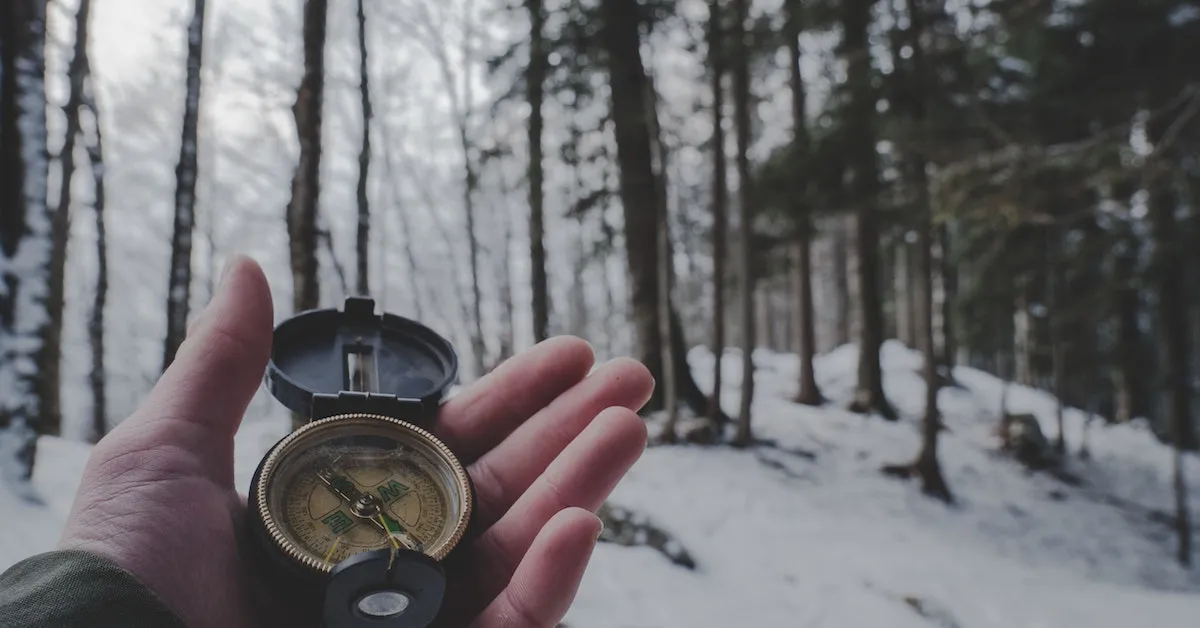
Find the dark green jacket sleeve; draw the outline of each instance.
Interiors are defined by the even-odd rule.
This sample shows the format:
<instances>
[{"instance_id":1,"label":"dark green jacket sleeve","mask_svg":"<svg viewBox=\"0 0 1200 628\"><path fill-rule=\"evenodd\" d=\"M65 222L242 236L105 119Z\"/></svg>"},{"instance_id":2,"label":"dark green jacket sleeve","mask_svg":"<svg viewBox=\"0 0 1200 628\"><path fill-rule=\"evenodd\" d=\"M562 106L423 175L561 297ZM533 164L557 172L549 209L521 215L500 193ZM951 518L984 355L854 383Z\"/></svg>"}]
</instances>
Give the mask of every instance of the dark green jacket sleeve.
<instances>
[{"instance_id":1,"label":"dark green jacket sleeve","mask_svg":"<svg viewBox=\"0 0 1200 628\"><path fill-rule=\"evenodd\" d=\"M0 628L117 628L186 628L184 624L158 596L130 573L108 560L87 552L68 550L43 553L19 562L0 575Z\"/></svg>"}]
</instances>

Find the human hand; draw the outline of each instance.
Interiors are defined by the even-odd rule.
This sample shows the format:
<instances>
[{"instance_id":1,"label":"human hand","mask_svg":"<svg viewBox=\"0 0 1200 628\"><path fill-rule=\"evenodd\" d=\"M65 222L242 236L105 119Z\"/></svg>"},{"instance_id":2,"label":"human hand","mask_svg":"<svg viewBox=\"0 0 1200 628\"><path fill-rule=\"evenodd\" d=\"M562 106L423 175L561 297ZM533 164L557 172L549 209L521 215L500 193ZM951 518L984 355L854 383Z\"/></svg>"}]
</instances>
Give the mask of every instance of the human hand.
<instances>
[{"instance_id":1,"label":"human hand","mask_svg":"<svg viewBox=\"0 0 1200 628\"><path fill-rule=\"evenodd\" d=\"M253 560L240 547L245 525L245 498L234 488L234 435L262 377L269 354L274 321L269 288L259 266L245 257L232 261L212 302L193 324L177 356L139 409L94 446L58 547L91 551L120 565L161 596L189 626L231 628L298 624L264 609ZM654 381L640 362L617 359L589 374L594 359L590 346L575 338L554 338L516 356L444 404L434 431L466 464L477 489L479 531L446 567L450 586L438 626L483 628L554 627L570 607L601 526L594 512L645 449L645 425L635 413L650 397Z\"/></svg>"}]
</instances>

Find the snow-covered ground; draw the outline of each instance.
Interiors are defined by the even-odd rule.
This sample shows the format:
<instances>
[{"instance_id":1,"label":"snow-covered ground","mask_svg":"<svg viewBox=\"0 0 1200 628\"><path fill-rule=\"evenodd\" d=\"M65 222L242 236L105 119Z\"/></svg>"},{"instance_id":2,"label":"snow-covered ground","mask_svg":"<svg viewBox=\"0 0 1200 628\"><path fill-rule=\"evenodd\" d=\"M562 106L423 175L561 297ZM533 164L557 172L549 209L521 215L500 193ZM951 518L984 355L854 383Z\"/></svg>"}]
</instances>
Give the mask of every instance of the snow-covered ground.
<instances>
[{"instance_id":1,"label":"snow-covered ground","mask_svg":"<svg viewBox=\"0 0 1200 628\"><path fill-rule=\"evenodd\" d=\"M954 373L961 387L940 392L946 427L940 446L944 471L958 501L950 507L922 496L916 486L882 476L880 465L908 460L916 453L923 394L919 355L893 342L883 348L886 392L904 416L897 424L842 411L855 380L856 349L849 345L817 359L818 381L830 402L822 409L791 404L797 364L794 356L757 352L755 436L777 444L744 451L690 446L650 448L615 492L612 503L639 511L676 535L699 564L695 572L678 568L651 549L600 545L566 623L573 628L880 627L1037 628L1062 627L1195 626L1200 617L1200 569L1190 574L1176 564L1171 526L1170 453L1142 425L1092 426L1089 436L1091 460L1071 459L1068 469L1084 481L1076 487L1044 474L1032 474L997 453L991 431L998 412L1002 383L985 373L961 367ZM0 508L9 532L0 538L0 569L25 556L53 546L87 453L87 446L47 438L41 442L43 459L34 480L44 506L31 506L0 489ZM281 419L249 419L238 436L238 482L244 487L261 454L287 426ZM1010 410L1037 414L1048 437L1055 434L1053 397L1015 385L1010 390ZM737 408L740 355L730 351L723 361L726 409ZM690 356L702 388L711 378L712 356L699 348ZM1085 415L1067 411L1067 440L1073 451L1080 444ZM1187 457L1192 504L1200 504L1200 458Z\"/></svg>"}]
</instances>

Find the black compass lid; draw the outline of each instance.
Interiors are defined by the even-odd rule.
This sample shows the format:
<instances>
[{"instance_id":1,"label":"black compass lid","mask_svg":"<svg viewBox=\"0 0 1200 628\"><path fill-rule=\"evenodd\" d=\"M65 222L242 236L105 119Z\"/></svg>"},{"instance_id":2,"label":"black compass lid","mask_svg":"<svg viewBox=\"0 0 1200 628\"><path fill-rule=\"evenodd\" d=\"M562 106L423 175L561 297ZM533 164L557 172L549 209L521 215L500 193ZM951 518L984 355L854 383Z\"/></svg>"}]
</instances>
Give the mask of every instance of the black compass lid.
<instances>
[{"instance_id":1,"label":"black compass lid","mask_svg":"<svg viewBox=\"0 0 1200 628\"><path fill-rule=\"evenodd\" d=\"M458 363L455 351L447 340L421 323L391 314L375 314L375 300L365 297L349 297L341 311L335 308L306 311L284 321L275 328L271 358L266 371L266 386L285 407L315 420L335 413L352 412L382 412L390 414L419 410L421 417L397 417L413 420L426 418L435 412L446 392L456 379Z\"/></svg>"}]
</instances>

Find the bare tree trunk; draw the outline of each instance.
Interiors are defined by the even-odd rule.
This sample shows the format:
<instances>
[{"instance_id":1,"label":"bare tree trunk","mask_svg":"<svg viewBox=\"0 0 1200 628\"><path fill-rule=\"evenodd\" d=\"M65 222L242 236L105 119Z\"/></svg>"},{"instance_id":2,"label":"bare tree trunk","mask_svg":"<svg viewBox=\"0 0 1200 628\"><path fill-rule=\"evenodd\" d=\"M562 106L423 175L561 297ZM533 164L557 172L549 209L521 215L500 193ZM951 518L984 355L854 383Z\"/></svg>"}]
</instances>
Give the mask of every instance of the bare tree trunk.
<instances>
[{"instance_id":1,"label":"bare tree trunk","mask_svg":"<svg viewBox=\"0 0 1200 628\"><path fill-rule=\"evenodd\" d=\"M897 414L884 395L880 353L883 337L883 322L879 273L879 238L875 215L879 184L875 139L871 130L876 105L867 39L867 32L871 17L872 0L846 0L842 5L842 19L844 32L843 53L847 66L849 93L847 138L852 182L849 188L855 190L859 207L857 214L857 238L859 295L862 317L857 385L850 408L854 412L875 413L888 420L897 420Z\"/></svg>"},{"instance_id":2,"label":"bare tree trunk","mask_svg":"<svg viewBox=\"0 0 1200 628\"><path fill-rule=\"evenodd\" d=\"M917 260L918 256L911 245L905 243L906 256L906 266L902 271L906 278L906 284L910 291L914 290L917 282L918 268ZM912 345L916 346L919 337L920 313L918 300L910 296L907 300L909 328L907 334L912 340Z\"/></svg>"},{"instance_id":3,"label":"bare tree trunk","mask_svg":"<svg viewBox=\"0 0 1200 628\"><path fill-rule=\"evenodd\" d=\"M194 0L193 16L188 31L188 47L186 89L180 157L176 170L175 210L167 295L167 326L162 367L164 372L173 361L186 333L190 304L192 241L195 224L195 206L197 171L197 151L205 6L205 0Z\"/></svg>"},{"instance_id":4,"label":"bare tree trunk","mask_svg":"<svg viewBox=\"0 0 1200 628\"><path fill-rule=\"evenodd\" d=\"M714 357L713 386L707 416L715 431L719 431L723 426L721 419L724 415L721 408L722 374L723 355L725 351L725 307L726 243L728 226L727 209L728 190L725 148L723 79L725 72L723 45L724 37L722 0L710 0L709 5L708 60L710 68L713 97L712 114L712 144L713 158L712 203L713 224L712 230L713 282L712 320L712 339L711 350Z\"/></svg>"},{"instance_id":5,"label":"bare tree trunk","mask_svg":"<svg viewBox=\"0 0 1200 628\"><path fill-rule=\"evenodd\" d=\"M914 321L912 287L909 282L911 277L909 258L911 254L908 244L902 239L897 243L893 279L895 286L896 301L895 308L897 335L897 339L906 346L913 347L917 344Z\"/></svg>"},{"instance_id":6,"label":"bare tree trunk","mask_svg":"<svg viewBox=\"0 0 1200 628\"><path fill-rule=\"evenodd\" d=\"M1172 171L1159 165L1150 170L1146 187L1150 191L1149 212L1156 248L1155 265L1158 278L1158 313L1162 338L1162 376L1166 388L1164 402L1164 417L1173 447L1173 485L1176 505L1177 559L1185 568L1191 564L1191 529L1187 498L1183 451L1197 449L1197 438L1191 416L1190 342L1187 320L1187 307L1190 292L1186 280L1187 259L1176 215L1180 200ZM1151 122L1149 131L1152 142L1159 143L1165 132L1164 121Z\"/></svg>"},{"instance_id":7,"label":"bare tree trunk","mask_svg":"<svg viewBox=\"0 0 1200 628\"><path fill-rule=\"evenodd\" d=\"M742 391L737 429L734 439L734 445L745 446L752 442L751 411L754 392L754 370L753 353L756 342L754 296L756 283L754 261L753 229L755 196L748 153L751 141L750 80L749 51L746 39L745 23L749 16L749 0L733 0L734 17L730 40L732 44L734 116L737 144L736 160L738 175L740 213L738 243L741 278L740 304L741 308L742 343Z\"/></svg>"},{"instance_id":8,"label":"bare tree trunk","mask_svg":"<svg viewBox=\"0 0 1200 628\"><path fill-rule=\"evenodd\" d=\"M514 354L515 332L514 327L515 307L512 288L511 261L511 254L513 235L513 228L511 214L507 205L502 203L498 209L503 221L503 244L499 262L497 266L499 297L501 309L501 315L498 352L493 363L498 366Z\"/></svg>"},{"instance_id":9,"label":"bare tree trunk","mask_svg":"<svg viewBox=\"0 0 1200 628\"><path fill-rule=\"evenodd\" d=\"M1033 359L1034 348L1033 320L1029 311L1029 293L1028 280L1022 280L1020 285L1014 314L1014 340L1015 376L1018 383L1027 386L1034 386Z\"/></svg>"},{"instance_id":10,"label":"bare tree trunk","mask_svg":"<svg viewBox=\"0 0 1200 628\"><path fill-rule=\"evenodd\" d=\"M92 395L92 442L96 442L108 432L107 403L107 372L105 364L105 312L109 282L108 271L107 231L106 227L103 143L103 136L98 109L92 90L90 77L84 88L84 105L92 115L94 139L86 144L93 180L93 206L96 224L96 284L88 330L91 353L91 367L89 382ZM91 0L82 0L86 4Z\"/></svg>"},{"instance_id":11,"label":"bare tree trunk","mask_svg":"<svg viewBox=\"0 0 1200 628\"><path fill-rule=\"evenodd\" d=\"M912 183L921 212L917 228L918 282L918 297L920 305L920 328L919 341L923 355L923 373L926 385L925 406L922 428L922 444L916 460L910 470L922 479L922 492L948 503L954 501L941 470L937 455L938 439L942 426L938 403L938 392L941 379L938 372L939 358L935 350L934 317L933 249L934 245L933 211L928 192L929 185L926 173L927 161L924 152L918 148L908 155L908 180ZM912 51L913 70L910 79L913 83L910 98L897 103L898 108L908 110L918 131L924 129L927 115L924 97L931 90L926 71L922 35L924 16L918 0L907 0L906 4L909 21L907 32L907 42ZM884 470L896 474L899 468L893 467Z\"/></svg>"},{"instance_id":12,"label":"bare tree trunk","mask_svg":"<svg viewBox=\"0 0 1200 628\"><path fill-rule=\"evenodd\" d=\"M1158 172L1151 184L1150 212L1157 249L1157 272L1159 276L1159 314L1163 336L1163 378L1167 388L1164 405L1167 409L1165 416L1174 450L1173 467L1173 486L1176 504L1177 558L1182 565L1189 566L1191 561L1191 532L1185 481L1183 451L1196 449L1196 438L1190 412L1191 390L1188 369L1189 354L1186 315L1187 290L1184 280L1184 265L1181 243L1176 234L1178 229L1175 214L1177 203L1169 173Z\"/></svg>"},{"instance_id":13,"label":"bare tree trunk","mask_svg":"<svg viewBox=\"0 0 1200 628\"><path fill-rule=\"evenodd\" d=\"M1192 538L1184 462L1183 451L1179 444L1182 440L1181 435L1177 433L1174 439L1176 443L1173 452L1173 488L1175 500L1176 512L1175 522L1178 541L1177 550L1177 560L1185 567L1190 567L1192 560L1191 551Z\"/></svg>"},{"instance_id":14,"label":"bare tree trunk","mask_svg":"<svg viewBox=\"0 0 1200 628\"><path fill-rule=\"evenodd\" d=\"M1176 237L1178 227L1174 215L1177 200L1171 191L1169 182L1160 182L1151 195L1151 208L1158 251L1158 272L1160 277L1159 312L1163 337L1164 378L1167 388L1168 423L1180 440L1179 446L1186 450L1196 449L1196 437L1191 424L1190 402L1191 394L1188 361L1189 352L1185 305L1188 293L1185 278L1180 244Z\"/></svg>"},{"instance_id":15,"label":"bare tree trunk","mask_svg":"<svg viewBox=\"0 0 1200 628\"><path fill-rule=\"evenodd\" d=\"M1047 302L1049 322L1052 365L1052 374L1056 399L1056 410L1057 432L1054 447L1057 454L1062 457L1066 452L1064 421L1065 399L1067 386L1066 359L1066 348L1063 340L1061 292L1061 272L1055 251L1061 246L1061 239L1053 237L1046 247L1050 258L1047 270L1048 286Z\"/></svg>"},{"instance_id":16,"label":"bare tree trunk","mask_svg":"<svg viewBox=\"0 0 1200 628\"><path fill-rule=\"evenodd\" d=\"M360 63L360 91L362 132L359 159L359 172L357 188L358 220L356 237L357 253L356 292L360 295L370 294L369 270L370 226L370 214L368 194L368 187L371 153L370 135L372 115L369 81L368 49L364 0L357 0L357 13L358 40Z\"/></svg>"},{"instance_id":17,"label":"bare tree trunk","mask_svg":"<svg viewBox=\"0 0 1200 628\"><path fill-rule=\"evenodd\" d=\"M796 197L795 219L798 224L796 241L797 271L798 280L796 290L797 351L800 358L798 391L794 401L808 405L820 405L823 400L815 379L814 360L816 349L812 275L811 244L812 219L809 213L808 200ZM802 51L799 41L802 30L803 8L800 0L790 0L787 4L787 35L790 58L789 71L792 94L793 142L796 154L806 154L809 149L806 109L807 97L800 69Z\"/></svg>"},{"instance_id":18,"label":"bare tree trunk","mask_svg":"<svg viewBox=\"0 0 1200 628\"><path fill-rule=\"evenodd\" d=\"M665 390L664 401L666 417L660 437L665 442L675 442L677 438L675 428L678 418L678 398L675 377L675 366L672 354L671 297L672 293L671 250L668 208L665 203L660 202L658 214L658 258L657 263L659 290L658 301L658 322L660 338L660 350L662 362L662 384Z\"/></svg>"},{"instance_id":19,"label":"bare tree trunk","mask_svg":"<svg viewBox=\"0 0 1200 628\"><path fill-rule=\"evenodd\" d=\"M646 85L646 95L647 107L650 112L647 122L651 137L651 164L654 172L657 224L657 252L656 267L658 287L656 318L660 340L659 352L662 360L662 378L665 420L661 438L666 442L674 442L676 438L675 428L678 418L678 388L676 384L676 372L677 366L672 358L675 331L672 322L674 245L671 238L670 209L668 190L669 180L669 151L658 118L659 100L653 77L649 76Z\"/></svg>"},{"instance_id":20,"label":"bare tree trunk","mask_svg":"<svg viewBox=\"0 0 1200 628\"><path fill-rule=\"evenodd\" d=\"M318 215L317 238L320 247L323 248L328 255L336 277L342 298L350 294L350 286L345 268L337 255L333 245L332 235L328 227L323 226Z\"/></svg>"},{"instance_id":21,"label":"bare tree trunk","mask_svg":"<svg viewBox=\"0 0 1200 628\"><path fill-rule=\"evenodd\" d=\"M1116 293L1118 328L1117 334L1116 361L1113 377L1115 396L1114 421L1127 422L1144 412L1144 405L1141 399L1141 382L1139 311L1140 301L1137 288L1133 283L1134 266L1137 254L1135 236L1126 236L1126 246L1130 248L1118 255L1114 264L1114 279Z\"/></svg>"},{"instance_id":22,"label":"bare tree trunk","mask_svg":"<svg viewBox=\"0 0 1200 628\"><path fill-rule=\"evenodd\" d=\"M880 278L880 293L881 313L883 324L881 331L881 338L885 339L898 337L896 310L899 302L898 296L895 291L895 281L890 281L890 277L894 274L894 267L897 261L896 248L888 245L881 234L879 274Z\"/></svg>"},{"instance_id":23,"label":"bare tree trunk","mask_svg":"<svg viewBox=\"0 0 1200 628\"><path fill-rule=\"evenodd\" d=\"M0 3L0 256L0 381L8 382L8 389L0 398L0 432L0 472L0 476L14 482L20 492L27 493L36 453L36 435L47 401L40 393L36 371L20 365L41 364L46 323L50 318L45 297L48 291L51 238L46 189L48 162L46 151L45 33L46 3L38 0L8 0Z\"/></svg>"},{"instance_id":24,"label":"bare tree trunk","mask_svg":"<svg viewBox=\"0 0 1200 628\"><path fill-rule=\"evenodd\" d=\"M581 216L580 222L575 230L577 251L572 261L573 276L579 279L571 284L569 295L569 333L584 337L588 336L590 324L587 299L585 288L587 284L583 279L588 272L589 264L587 249L588 244L585 238L586 228Z\"/></svg>"},{"instance_id":25,"label":"bare tree trunk","mask_svg":"<svg viewBox=\"0 0 1200 628\"><path fill-rule=\"evenodd\" d=\"M303 26L304 72L292 110L299 141L299 159L293 175L290 198L286 211L286 220L289 237L289 255L293 284L293 313L316 309L320 301L318 270L318 248L320 237L317 221L320 193L320 181L322 146L322 130L327 0L305 0ZM300 427L308 418L298 413L292 413L293 429Z\"/></svg>"},{"instance_id":26,"label":"bare tree trunk","mask_svg":"<svg viewBox=\"0 0 1200 628\"><path fill-rule=\"evenodd\" d=\"M197 227L207 252L203 261L203 304L211 301L215 293L220 270L218 264L219 250L216 225L217 217L222 209L228 205L228 194L220 183L223 179L220 167L223 162L220 153L221 138L212 130L218 127L222 112L207 108L198 123L199 129L211 131L199 140L210 146L208 150L202 151L198 163L197 187L204 192L198 195L198 200L204 199L197 212ZM219 93L221 89L222 65L218 63L209 65L206 78L201 78L210 93ZM222 29L218 20L215 31L212 23L207 28L210 46L220 46L227 31Z\"/></svg>"},{"instance_id":27,"label":"bare tree trunk","mask_svg":"<svg viewBox=\"0 0 1200 628\"><path fill-rule=\"evenodd\" d=\"M1009 416L1008 405L1012 377L1013 377L1010 357L1002 353L998 358L1000 364L999 375L1002 381L999 406L1001 422Z\"/></svg>"},{"instance_id":28,"label":"bare tree trunk","mask_svg":"<svg viewBox=\"0 0 1200 628\"><path fill-rule=\"evenodd\" d=\"M544 37L545 11L541 0L527 0L531 23L530 58L526 73L526 85L530 114L528 137L530 154L528 175L529 187L532 299L534 334L535 343L544 340L549 336L549 313L548 282L546 270L546 252L544 244L543 189L543 114L544 86L549 64Z\"/></svg>"},{"instance_id":29,"label":"bare tree trunk","mask_svg":"<svg viewBox=\"0 0 1200 628\"><path fill-rule=\"evenodd\" d=\"M639 9L636 0L603 0L602 5L603 26L602 33L610 77L610 96L617 148L617 161L620 172L620 193L625 220L625 246L630 277L632 314L640 357L655 378L662 380L661 336L658 325L658 294L657 261L658 257L657 210L659 195L652 160L652 137L649 119L655 113L648 106L648 82L640 54ZM685 344L677 313L671 307L672 355L679 397L698 413L706 412L709 406L708 397L698 388L688 368ZM652 398L642 410L649 411L663 408L662 387L657 387Z\"/></svg>"},{"instance_id":30,"label":"bare tree trunk","mask_svg":"<svg viewBox=\"0 0 1200 628\"><path fill-rule=\"evenodd\" d=\"M305 0L303 28L304 72L293 108L300 148L299 161L292 180L291 198L287 210L287 222L290 245L290 261L293 279L293 311L298 312L318 308L320 295L317 270L317 254L318 240L317 217L320 194L322 119L324 80L324 51L326 35L327 0Z\"/></svg>"},{"instance_id":31,"label":"bare tree trunk","mask_svg":"<svg viewBox=\"0 0 1200 628\"><path fill-rule=\"evenodd\" d=\"M577 223L576 228L577 248L573 261L573 274L576 279L570 286L569 325L570 333L583 336L587 335L590 324L587 310L586 283L583 279L589 266L590 253L586 236L587 232L586 216L584 212L577 212ZM569 142L564 159L565 163L571 169L570 200L573 207L580 203L583 187L580 152L582 133L578 121L578 110L573 106L569 111L568 134ZM581 99L580 88L576 83L572 88L572 103L579 103ZM603 258L601 258L602 277L606 277ZM603 207L596 210L603 214ZM605 222L602 215L601 222Z\"/></svg>"},{"instance_id":32,"label":"bare tree trunk","mask_svg":"<svg viewBox=\"0 0 1200 628\"><path fill-rule=\"evenodd\" d=\"M469 5L464 12L461 27L461 41L460 58L452 61L449 54L444 22L440 22L430 14L427 6L418 3L415 7L418 27L425 30L424 44L435 58L450 105L450 117L457 130L459 147L462 154L463 182L462 198L468 244L471 295L470 304L464 306L466 323L470 326L467 333L472 348L474 376L481 377L487 370L487 349L483 332L482 309L482 293L480 276L479 243L476 231L475 193L478 187L477 162L470 127L472 110L474 106L472 64L474 57L474 22ZM455 67L461 67L462 75L456 74ZM460 81L463 94L459 94Z\"/></svg>"},{"instance_id":33,"label":"bare tree trunk","mask_svg":"<svg viewBox=\"0 0 1200 628\"><path fill-rule=\"evenodd\" d=\"M661 338L657 323L658 284L657 279L658 242L657 193L653 167L651 161L651 133L647 121L650 113L645 101L647 79L640 55L640 43L637 0L605 0L605 30L610 70L612 110L616 128L617 158L620 169L622 206L625 214L626 250L631 281L631 299L638 346L647 363L653 363L656 377L661 377L662 365L660 352ZM662 408L661 397L657 405Z\"/></svg>"},{"instance_id":34,"label":"bare tree trunk","mask_svg":"<svg viewBox=\"0 0 1200 628\"><path fill-rule=\"evenodd\" d=\"M835 221L832 238L833 242L834 274L833 281L836 295L835 304L836 317L834 346L841 346L850 343L852 311L849 292L850 288L847 227L844 221L839 219Z\"/></svg>"},{"instance_id":35,"label":"bare tree trunk","mask_svg":"<svg viewBox=\"0 0 1200 628\"><path fill-rule=\"evenodd\" d=\"M472 162L470 142L465 125L460 128L460 138L462 150L464 154L464 204L470 263L472 296L472 321L471 342L475 365L475 377L481 377L486 371L486 346L484 340L482 321L482 297L479 266L479 243L475 227L474 191L477 185L476 175Z\"/></svg>"},{"instance_id":36,"label":"bare tree trunk","mask_svg":"<svg viewBox=\"0 0 1200 628\"><path fill-rule=\"evenodd\" d=\"M471 67L474 26L473 20L468 11L464 19L461 55L463 66L462 82L464 91L464 102L452 108L457 121L464 166L464 206L468 236L471 273L473 327L471 336L477 377L484 375L487 350L483 330L482 307L482 292L480 279L479 242L475 226L476 218L475 195L478 185L477 165L469 127L471 110L474 105ZM450 77L449 60L445 60L444 71ZM448 80L447 87L454 92L453 82Z\"/></svg>"},{"instance_id":37,"label":"bare tree trunk","mask_svg":"<svg viewBox=\"0 0 1200 628\"><path fill-rule=\"evenodd\" d=\"M397 140L391 137L389 126L385 121L383 125L384 139L384 165L386 178L389 183L393 199L392 209L396 212L400 228L400 235L403 240L402 248L407 264L408 288L415 318L420 321L425 319L422 304L425 300L418 281L421 272L414 249L413 234L406 209L398 205L400 194L396 187L401 179L398 175L394 161L393 152Z\"/></svg>"},{"instance_id":38,"label":"bare tree trunk","mask_svg":"<svg viewBox=\"0 0 1200 628\"><path fill-rule=\"evenodd\" d=\"M615 323L618 313L618 304L615 294L613 273L607 254L600 261L603 276L602 287L605 316L604 322L605 350L608 355L613 355L619 346L615 340L616 332ZM602 229L607 240L611 242L615 237L616 229L612 224L607 216L602 213Z\"/></svg>"},{"instance_id":39,"label":"bare tree trunk","mask_svg":"<svg viewBox=\"0 0 1200 628\"><path fill-rule=\"evenodd\" d=\"M1092 423L1096 416L1096 408L1099 400L1095 397L1089 397L1089 402L1082 428L1081 438L1078 453L1078 457L1082 460L1089 460L1091 456L1090 447L1090 440L1089 436Z\"/></svg>"},{"instance_id":40,"label":"bare tree trunk","mask_svg":"<svg viewBox=\"0 0 1200 628\"><path fill-rule=\"evenodd\" d=\"M103 175L103 148L100 130L99 116L95 114L96 134L95 142L87 148L91 157L94 181L94 207L96 223L97 261L97 281L89 326L89 336L91 347L91 370L89 378L92 395L93 414L92 419L92 436L95 443L108 432L105 354L105 311L108 291L107 236L104 211L105 203Z\"/></svg>"},{"instance_id":41,"label":"bare tree trunk","mask_svg":"<svg viewBox=\"0 0 1200 628\"><path fill-rule=\"evenodd\" d=\"M940 253L938 274L942 282L943 294L941 319L942 323L943 348L942 363L945 368L945 376L951 383L954 379L953 373L957 360L957 353L959 349L954 321L958 289L958 277L957 270L953 263L950 232L948 226L944 224L937 227L937 237Z\"/></svg>"},{"instance_id":42,"label":"bare tree trunk","mask_svg":"<svg viewBox=\"0 0 1200 628\"><path fill-rule=\"evenodd\" d=\"M77 140L81 132L80 110L82 106L84 85L90 74L90 66L87 53L90 0L81 0L76 12L74 27L75 39L72 58L68 68L68 98L63 108L66 124L63 144L60 154L60 189L57 206L51 216L51 254L47 303L50 320L46 326L43 341L42 363L38 366L40 396L45 400L41 421L42 434L61 435L61 352L64 305L65 271L70 233L70 220Z\"/></svg>"},{"instance_id":43,"label":"bare tree trunk","mask_svg":"<svg viewBox=\"0 0 1200 628\"><path fill-rule=\"evenodd\" d=\"M954 501L940 468L937 454L938 438L942 426L938 404L938 391L941 378L938 373L938 357L935 350L933 324L932 227L931 223L932 211L928 214L922 217L918 235L919 272L918 277L921 308L921 327L920 342L924 360L923 373L926 384L925 408L922 431L922 445L915 464L915 471L922 478L922 492L947 502ZM914 167L920 169L920 174L913 179L920 185L927 186L924 174L925 163L922 157ZM928 208L928 196L922 192L923 202ZM911 12L913 5L911 0L909 6ZM915 17L913 28L917 28Z\"/></svg>"}]
</instances>

